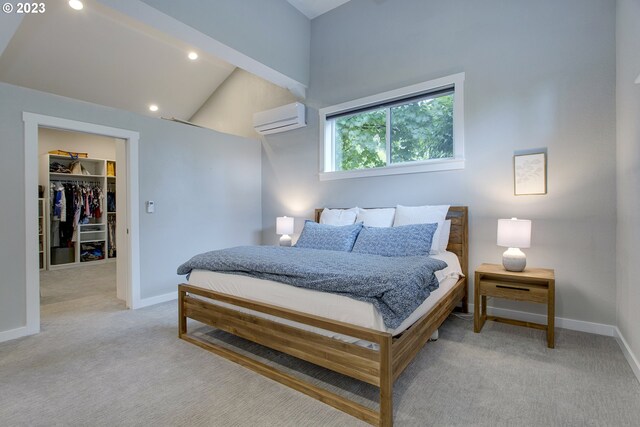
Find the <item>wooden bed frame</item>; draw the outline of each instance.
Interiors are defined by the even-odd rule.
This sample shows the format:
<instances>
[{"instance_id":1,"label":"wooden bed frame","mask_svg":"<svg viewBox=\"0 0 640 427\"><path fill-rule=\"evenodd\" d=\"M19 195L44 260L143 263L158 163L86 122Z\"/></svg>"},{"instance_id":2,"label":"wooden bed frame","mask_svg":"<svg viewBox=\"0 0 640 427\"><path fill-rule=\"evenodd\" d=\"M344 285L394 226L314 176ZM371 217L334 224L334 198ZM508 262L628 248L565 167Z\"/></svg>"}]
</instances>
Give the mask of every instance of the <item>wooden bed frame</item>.
<instances>
[{"instance_id":1,"label":"wooden bed frame","mask_svg":"<svg viewBox=\"0 0 640 427\"><path fill-rule=\"evenodd\" d=\"M179 337L216 354L308 395L373 425L392 426L393 422L392 395L394 382L406 368L428 340L461 301L461 311L467 312L468 298L467 282L468 272L468 208L464 207L450 207L447 217L452 221L448 250L457 254L464 274L433 308L399 336L330 319L212 291L185 284L179 285ZM187 333L187 317L254 342L376 386L380 389L379 411L375 411L351 400L295 377L278 369L219 345ZM335 339L208 302L190 295L196 295L341 334L376 343L380 349L375 350ZM317 209L315 218L318 222L322 209Z\"/></svg>"}]
</instances>

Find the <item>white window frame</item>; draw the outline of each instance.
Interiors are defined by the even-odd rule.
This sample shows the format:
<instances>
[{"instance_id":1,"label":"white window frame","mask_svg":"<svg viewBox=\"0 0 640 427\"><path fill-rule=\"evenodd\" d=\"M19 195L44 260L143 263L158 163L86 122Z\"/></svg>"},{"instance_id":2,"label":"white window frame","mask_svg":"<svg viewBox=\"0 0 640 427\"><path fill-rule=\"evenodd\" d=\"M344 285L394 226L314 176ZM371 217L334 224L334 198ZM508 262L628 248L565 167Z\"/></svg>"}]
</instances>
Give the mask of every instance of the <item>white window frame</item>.
<instances>
[{"instance_id":1,"label":"white window frame","mask_svg":"<svg viewBox=\"0 0 640 427\"><path fill-rule=\"evenodd\" d=\"M320 109L319 114L320 141L319 146L319 177L320 181L363 177L427 172L461 169L465 168L464 151L464 87L465 73L458 73L452 75L397 89ZM453 129L453 140L454 158L434 159L393 164L381 167L341 171L335 171L335 145L333 140L335 120L326 121L328 116L377 105L383 103L410 97L419 94L438 90L453 86L454 94ZM390 130L387 125L387 134Z\"/></svg>"}]
</instances>

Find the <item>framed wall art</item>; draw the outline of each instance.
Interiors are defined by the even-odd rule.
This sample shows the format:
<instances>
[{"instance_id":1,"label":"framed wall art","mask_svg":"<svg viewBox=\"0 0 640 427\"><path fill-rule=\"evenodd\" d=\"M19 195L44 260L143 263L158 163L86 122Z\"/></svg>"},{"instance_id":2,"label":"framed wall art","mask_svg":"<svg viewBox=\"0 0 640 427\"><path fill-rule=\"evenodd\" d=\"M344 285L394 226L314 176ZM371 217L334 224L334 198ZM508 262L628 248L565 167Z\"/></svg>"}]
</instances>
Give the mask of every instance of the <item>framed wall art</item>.
<instances>
[{"instance_id":1,"label":"framed wall art","mask_svg":"<svg viewBox=\"0 0 640 427\"><path fill-rule=\"evenodd\" d=\"M547 193L546 152L537 153L514 155L514 195L542 195Z\"/></svg>"}]
</instances>

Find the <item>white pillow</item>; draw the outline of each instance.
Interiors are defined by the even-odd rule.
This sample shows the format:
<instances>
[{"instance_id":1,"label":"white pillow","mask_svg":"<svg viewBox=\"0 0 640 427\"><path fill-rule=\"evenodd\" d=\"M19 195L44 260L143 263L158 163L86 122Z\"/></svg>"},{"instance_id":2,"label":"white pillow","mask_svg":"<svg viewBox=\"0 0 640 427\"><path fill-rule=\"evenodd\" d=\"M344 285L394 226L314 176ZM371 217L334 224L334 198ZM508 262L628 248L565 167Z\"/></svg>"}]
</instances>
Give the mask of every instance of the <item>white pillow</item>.
<instances>
[{"instance_id":1,"label":"white pillow","mask_svg":"<svg viewBox=\"0 0 640 427\"><path fill-rule=\"evenodd\" d=\"M448 220L444 221L442 229L439 238L439 253L445 252L447 248L449 240L451 227L451 220Z\"/></svg>"},{"instance_id":2,"label":"white pillow","mask_svg":"<svg viewBox=\"0 0 640 427\"><path fill-rule=\"evenodd\" d=\"M450 206L448 205L443 205L423 206L413 207L397 205L396 209L396 213L393 226L427 223L433 223L445 220Z\"/></svg>"},{"instance_id":3,"label":"white pillow","mask_svg":"<svg viewBox=\"0 0 640 427\"><path fill-rule=\"evenodd\" d=\"M357 207L349 209L331 209L325 208L322 212L320 218L320 224L334 225L337 226L347 225L351 225L355 223L358 211Z\"/></svg>"},{"instance_id":4,"label":"white pillow","mask_svg":"<svg viewBox=\"0 0 640 427\"><path fill-rule=\"evenodd\" d=\"M448 238L441 243L441 235L450 205L440 205L412 207L397 205L393 226L397 226L414 224L433 223L437 223L438 226L433 236L430 254L436 254L440 253L442 244L447 245Z\"/></svg>"},{"instance_id":5,"label":"white pillow","mask_svg":"<svg viewBox=\"0 0 640 427\"><path fill-rule=\"evenodd\" d=\"M359 208L356 220L356 222L363 222L364 226L375 227L390 227L393 225L395 214L395 208L369 209L363 209Z\"/></svg>"}]
</instances>

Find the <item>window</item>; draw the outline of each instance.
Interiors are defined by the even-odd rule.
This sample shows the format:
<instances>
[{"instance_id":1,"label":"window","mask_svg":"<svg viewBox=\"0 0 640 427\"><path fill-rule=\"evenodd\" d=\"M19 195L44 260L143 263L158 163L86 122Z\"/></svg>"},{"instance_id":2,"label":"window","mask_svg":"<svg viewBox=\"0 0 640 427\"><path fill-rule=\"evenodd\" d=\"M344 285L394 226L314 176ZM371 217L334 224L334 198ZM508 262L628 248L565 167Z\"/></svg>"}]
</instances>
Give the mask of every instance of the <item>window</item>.
<instances>
[{"instance_id":1,"label":"window","mask_svg":"<svg viewBox=\"0 0 640 427\"><path fill-rule=\"evenodd\" d=\"M322 155L320 179L331 179L455 169L463 168L463 126L462 89L464 73L369 97L320 110Z\"/></svg>"}]
</instances>

